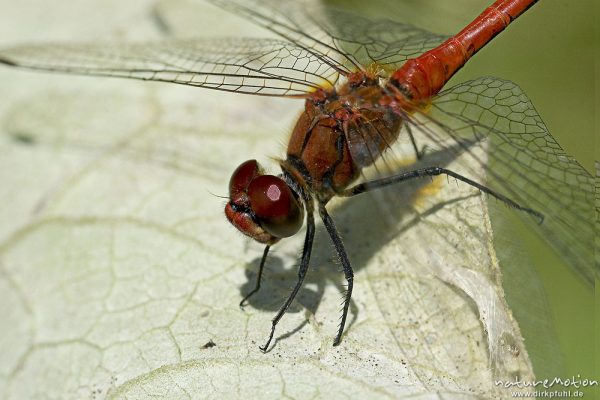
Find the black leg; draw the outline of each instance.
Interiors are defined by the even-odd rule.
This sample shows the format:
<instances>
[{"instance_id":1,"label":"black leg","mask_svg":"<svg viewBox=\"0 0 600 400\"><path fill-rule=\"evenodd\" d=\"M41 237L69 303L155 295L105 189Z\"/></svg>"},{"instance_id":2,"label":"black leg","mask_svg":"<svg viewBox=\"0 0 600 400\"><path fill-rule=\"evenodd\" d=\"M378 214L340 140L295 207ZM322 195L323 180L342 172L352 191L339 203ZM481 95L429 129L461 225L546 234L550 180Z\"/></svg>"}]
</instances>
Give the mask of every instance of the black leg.
<instances>
[{"instance_id":1,"label":"black leg","mask_svg":"<svg viewBox=\"0 0 600 400\"><path fill-rule=\"evenodd\" d=\"M307 228L302 256L298 272L298 279L295 286L289 296L272 321L272 328L268 339L264 346L258 347L264 352L266 352L273 338L276 326L285 313L296 296L302 285L308 269L313 242L315 230L313 211L311 202L313 200L309 200L305 204L307 211Z\"/></svg>"},{"instance_id":2,"label":"black leg","mask_svg":"<svg viewBox=\"0 0 600 400\"><path fill-rule=\"evenodd\" d=\"M333 345L336 346L340 344L341 338L347 317L349 307L352 293L354 274L342 241L339 235L332 219L326 209L324 204L320 203L319 206L319 212L322 219L341 261L346 281L347 281L347 289L345 294L343 310L340 324L338 328L338 332L334 341Z\"/></svg>"},{"instance_id":3,"label":"black leg","mask_svg":"<svg viewBox=\"0 0 600 400\"><path fill-rule=\"evenodd\" d=\"M350 197L374 189L383 187L415 178L445 174L470 185L489 195L490 195L506 204L508 206L527 213L539 219L541 224L544 218L543 214L532 209L522 206L511 199L495 191L472 180L445 168L437 167L428 167L411 171L401 174L393 176L359 184L343 191L339 195L345 197Z\"/></svg>"},{"instance_id":4,"label":"black leg","mask_svg":"<svg viewBox=\"0 0 600 400\"><path fill-rule=\"evenodd\" d=\"M424 153L425 155L426 146L424 146L420 151L419 149L409 124L408 123L405 125L407 130L414 150L418 161L419 160L423 157Z\"/></svg>"},{"instance_id":5,"label":"black leg","mask_svg":"<svg viewBox=\"0 0 600 400\"><path fill-rule=\"evenodd\" d=\"M244 309L243 308L248 299L260 289L261 281L263 270L266 260L270 247L270 245L267 245L264 250L262 258L260 264L256 283L255 288L248 293L242 300L239 304L240 308Z\"/></svg>"}]
</instances>

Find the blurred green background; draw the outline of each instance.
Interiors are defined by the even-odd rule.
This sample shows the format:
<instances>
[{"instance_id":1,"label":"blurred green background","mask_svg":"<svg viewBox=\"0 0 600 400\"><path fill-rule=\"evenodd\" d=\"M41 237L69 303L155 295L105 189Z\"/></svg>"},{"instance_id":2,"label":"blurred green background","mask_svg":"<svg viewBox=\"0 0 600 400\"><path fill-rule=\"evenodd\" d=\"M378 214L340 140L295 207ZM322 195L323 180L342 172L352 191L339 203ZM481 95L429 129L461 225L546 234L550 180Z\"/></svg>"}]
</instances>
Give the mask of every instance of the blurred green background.
<instances>
[{"instance_id":1,"label":"blurred green background","mask_svg":"<svg viewBox=\"0 0 600 400\"><path fill-rule=\"evenodd\" d=\"M532 101L551 133L566 151L574 156L589 172L593 172L597 131L596 120L597 71L595 67L598 45L598 34L595 30L598 9L597 0L541 0L481 51L453 79L448 85L481 76L490 75L511 80L521 86ZM596 339L595 328L594 289L582 283L543 241L524 227L514 218L503 214L495 217L510 218L513 225L507 232L498 231L501 241L509 241L514 250L502 257L505 265L519 258L519 265L527 264L533 267L528 271L504 270L504 281L507 299L519 323L538 378L559 376L565 378L579 375L583 378L599 378L594 372ZM491 0L412 0L363 2L365 1L331 1L340 6L357 8L363 14L375 17L383 15L419 26L438 33L453 34L467 24L486 7L491 4ZM541 315L547 309L548 317L545 321ZM588 389L585 394L591 397L593 393Z\"/></svg>"}]
</instances>

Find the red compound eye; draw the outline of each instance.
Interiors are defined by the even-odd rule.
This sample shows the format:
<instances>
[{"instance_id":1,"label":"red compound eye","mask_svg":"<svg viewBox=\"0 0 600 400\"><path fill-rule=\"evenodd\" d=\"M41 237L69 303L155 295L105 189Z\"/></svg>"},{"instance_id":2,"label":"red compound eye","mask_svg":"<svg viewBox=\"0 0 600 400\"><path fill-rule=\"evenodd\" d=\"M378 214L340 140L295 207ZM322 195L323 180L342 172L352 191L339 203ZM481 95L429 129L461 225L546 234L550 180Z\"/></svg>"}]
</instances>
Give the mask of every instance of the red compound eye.
<instances>
[{"instance_id":1,"label":"red compound eye","mask_svg":"<svg viewBox=\"0 0 600 400\"><path fill-rule=\"evenodd\" d=\"M251 181L247 191L251 208L261 225L267 232L276 237L280 238L292 236L301 228L303 220L303 209L299 203L295 195L287 184L281 179L275 176L269 175L262 175L255 178Z\"/></svg>"},{"instance_id":2,"label":"red compound eye","mask_svg":"<svg viewBox=\"0 0 600 400\"><path fill-rule=\"evenodd\" d=\"M261 174L260 168L256 160L248 160L240 165L233 173L229 183L230 198L234 201L242 201L246 194L247 189L251 181L256 177Z\"/></svg>"}]
</instances>

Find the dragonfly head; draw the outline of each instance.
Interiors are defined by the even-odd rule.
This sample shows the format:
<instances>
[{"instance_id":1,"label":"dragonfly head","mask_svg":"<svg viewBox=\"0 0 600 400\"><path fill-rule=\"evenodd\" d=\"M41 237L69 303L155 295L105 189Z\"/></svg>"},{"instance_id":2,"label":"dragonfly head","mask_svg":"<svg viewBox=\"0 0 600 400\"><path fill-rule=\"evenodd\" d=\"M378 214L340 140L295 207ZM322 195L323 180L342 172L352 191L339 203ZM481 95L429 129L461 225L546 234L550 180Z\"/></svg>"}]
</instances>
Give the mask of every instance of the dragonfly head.
<instances>
[{"instance_id":1,"label":"dragonfly head","mask_svg":"<svg viewBox=\"0 0 600 400\"><path fill-rule=\"evenodd\" d=\"M284 180L276 176L263 174L257 160L250 160L241 164L233 173L229 185L229 201L225 208L225 213L230 223L243 233L261 243L272 244L282 238L291 236L298 232L302 225L304 217L304 211L297 194L292 190Z\"/></svg>"}]
</instances>

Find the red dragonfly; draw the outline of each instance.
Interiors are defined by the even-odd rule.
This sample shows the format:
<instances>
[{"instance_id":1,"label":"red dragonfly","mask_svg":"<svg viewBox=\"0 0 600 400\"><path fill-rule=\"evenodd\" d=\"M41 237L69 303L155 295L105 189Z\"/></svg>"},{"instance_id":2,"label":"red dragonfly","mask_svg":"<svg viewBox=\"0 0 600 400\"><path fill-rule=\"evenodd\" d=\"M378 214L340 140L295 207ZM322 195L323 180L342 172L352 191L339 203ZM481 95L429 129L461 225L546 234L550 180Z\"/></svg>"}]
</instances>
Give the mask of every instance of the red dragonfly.
<instances>
[{"instance_id":1,"label":"red dragonfly","mask_svg":"<svg viewBox=\"0 0 600 400\"><path fill-rule=\"evenodd\" d=\"M172 40L163 42L101 45L69 44L20 46L0 51L0 63L24 68L167 82L240 93L305 99L305 106L289 141L286 158L279 163L283 172L278 176L264 174L255 160L246 161L234 171L229 185L230 197L224 212L231 223L246 235L265 245L255 287L239 305L259 290L262 273L271 245L298 232L306 219L307 230L296 285L274 319L268 339L261 349L267 351L276 327L300 289L307 274L315 230L315 205L340 259L347 283L341 320L333 345L341 342L353 288L353 271L340 236L325 206L335 196L348 197L415 178L447 175L474 187L541 223L537 229L589 285L597 272L593 265L593 178L571 157L566 155L547 130L529 100L514 83L489 77L472 80L441 91L448 80L477 52L538 0L497 0L456 36L448 38L402 23L385 20L369 20L349 12L306 1L288 3L272 0L207 0L277 34L281 39L234 39ZM401 133L409 136L418 159L425 153L417 144L420 136L467 156L487 174L485 185L439 164L356 184L364 169L384 158ZM485 142L488 150L485 162L474 150Z\"/></svg>"}]
</instances>

